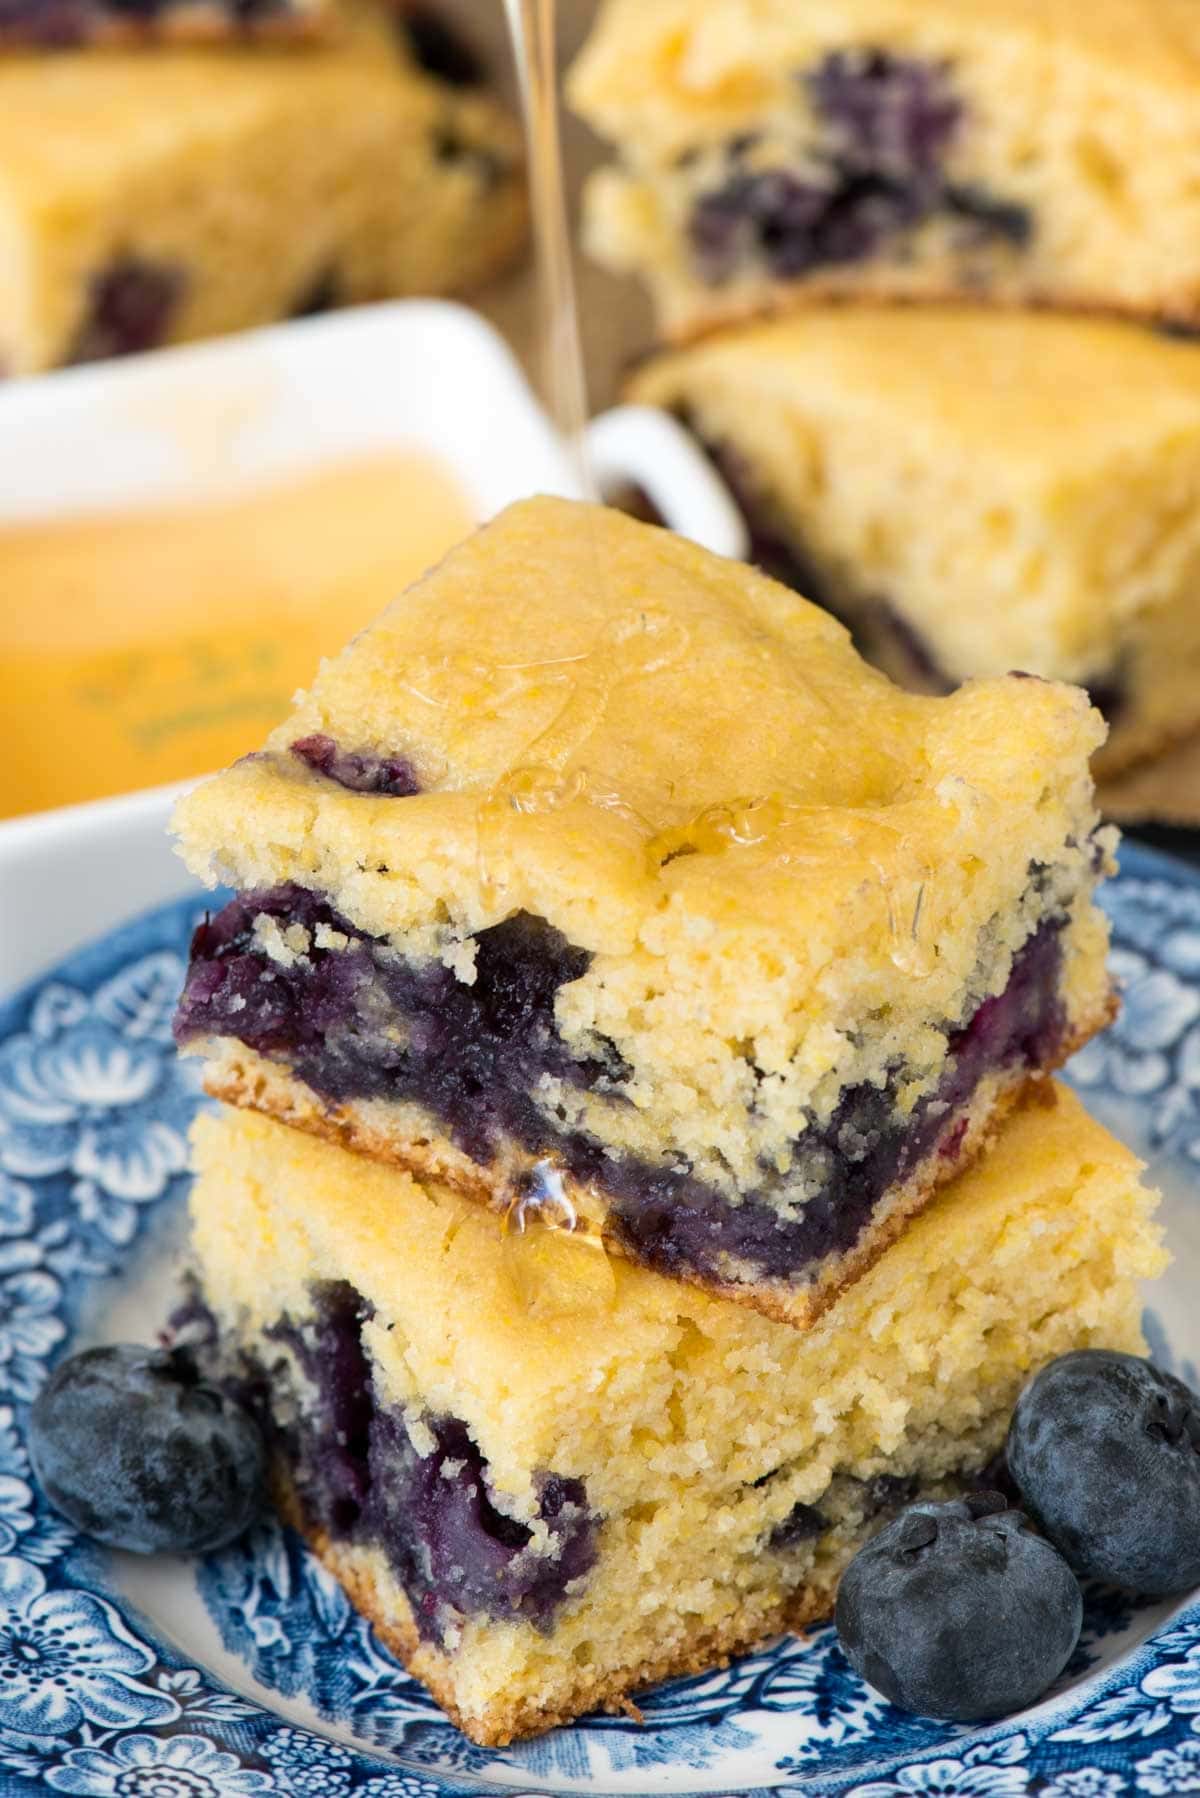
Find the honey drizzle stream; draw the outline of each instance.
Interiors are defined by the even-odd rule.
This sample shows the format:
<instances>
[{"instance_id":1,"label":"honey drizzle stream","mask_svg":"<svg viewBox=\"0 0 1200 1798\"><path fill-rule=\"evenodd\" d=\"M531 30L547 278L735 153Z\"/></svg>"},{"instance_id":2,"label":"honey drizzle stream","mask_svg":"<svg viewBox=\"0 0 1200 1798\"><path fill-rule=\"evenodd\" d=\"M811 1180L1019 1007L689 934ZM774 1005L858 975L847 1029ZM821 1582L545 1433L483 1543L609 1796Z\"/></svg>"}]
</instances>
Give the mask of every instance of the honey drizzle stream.
<instances>
[{"instance_id":1,"label":"honey drizzle stream","mask_svg":"<svg viewBox=\"0 0 1200 1798\"><path fill-rule=\"evenodd\" d=\"M601 498L587 448L588 405L564 182L557 93L555 0L504 0L522 97L539 295L543 398L566 449L579 496L593 502ZM615 627L616 669L596 651L546 660L540 667L563 663L564 700L551 722L477 806L476 823L480 888L485 898L496 896L492 833L503 833L510 812L553 810L585 795L589 781L583 769L570 774L568 764L604 714L610 687L630 660L646 659L645 638L655 636L655 625L640 617L636 631L622 618ZM538 1162L529 1179L515 1188L505 1218L501 1247L516 1296L528 1309L556 1313L607 1309L614 1302L615 1280L600 1234L589 1229L565 1193L559 1171L549 1162ZM578 1257L582 1246L600 1253ZM626 651L629 635L642 639Z\"/></svg>"},{"instance_id":2,"label":"honey drizzle stream","mask_svg":"<svg viewBox=\"0 0 1200 1798\"><path fill-rule=\"evenodd\" d=\"M555 0L504 0L522 96L539 290L544 396L554 422L565 441L581 496L592 501L600 498L586 447L588 406L564 183L557 94L555 42Z\"/></svg>"}]
</instances>

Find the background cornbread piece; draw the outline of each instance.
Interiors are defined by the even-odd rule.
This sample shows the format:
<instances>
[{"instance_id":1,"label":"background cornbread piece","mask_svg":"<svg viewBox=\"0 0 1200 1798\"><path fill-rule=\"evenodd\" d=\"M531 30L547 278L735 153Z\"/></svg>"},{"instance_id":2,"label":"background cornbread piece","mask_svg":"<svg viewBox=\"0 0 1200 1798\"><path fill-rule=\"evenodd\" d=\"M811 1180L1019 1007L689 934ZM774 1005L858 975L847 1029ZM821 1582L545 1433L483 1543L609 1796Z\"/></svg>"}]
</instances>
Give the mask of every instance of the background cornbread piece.
<instances>
[{"instance_id":1,"label":"background cornbread piece","mask_svg":"<svg viewBox=\"0 0 1200 1798\"><path fill-rule=\"evenodd\" d=\"M1110 736L1095 758L1098 775L1107 776L1200 725L1200 348L1130 324L952 308L896 309L834 307L736 331L647 364L632 383L632 397L681 413L716 452L753 518L757 554L848 621L869 657L905 684L940 691L969 677L1020 669L1085 685L1109 716Z\"/></svg>"},{"instance_id":2,"label":"background cornbread piece","mask_svg":"<svg viewBox=\"0 0 1200 1798\"><path fill-rule=\"evenodd\" d=\"M618 152L619 161L593 181L587 231L594 253L610 265L636 272L652 287L663 330L672 337L771 306L829 294L923 298L952 295L1112 309L1189 321L1200 318L1200 198L1192 174L1200 148L1200 16L1187 0L806 0L609 0L573 73L573 104Z\"/></svg>"},{"instance_id":3,"label":"background cornbread piece","mask_svg":"<svg viewBox=\"0 0 1200 1798\"><path fill-rule=\"evenodd\" d=\"M505 264L524 237L525 211L518 126L490 97L437 82L416 66L405 30L385 16L355 9L336 45L318 52L188 50L11 58L0 62L0 371L10 375L229 331L346 301L464 290Z\"/></svg>"},{"instance_id":4,"label":"background cornbread piece","mask_svg":"<svg viewBox=\"0 0 1200 1798\"><path fill-rule=\"evenodd\" d=\"M801 1333L634 1267L572 1237L537 1229L520 1235L461 1199L250 1114L222 1111L197 1122L192 1246L227 1372L267 1377L278 1425L277 1474L287 1507L357 1603L473 1739L501 1743L619 1700L645 1682L690 1670L828 1612L838 1574L861 1541L916 1492L943 1493L977 1474L1001 1446L1015 1397L1028 1375L1056 1355L1083 1345L1140 1351L1138 1281L1164 1264L1137 1162L1059 1088L1009 1119L989 1156L957 1180L811 1332Z\"/></svg>"},{"instance_id":5,"label":"background cornbread piece","mask_svg":"<svg viewBox=\"0 0 1200 1798\"><path fill-rule=\"evenodd\" d=\"M8 0L0 19L0 50L61 51L65 49L170 43L205 44L233 41L320 41L336 33L339 8L334 0L201 0L154 0L134 8L117 0Z\"/></svg>"},{"instance_id":6,"label":"background cornbread piece","mask_svg":"<svg viewBox=\"0 0 1200 1798\"><path fill-rule=\"evenodd\" d=\"M948 699L907 695L862 662L835 620L753 570L600 508L542 499L515 506L460 547L329 665L267 747L185 798L175 820L190 868L242 892L197 938L178 1039L210 1055L209 1089L453 1184L495 1206L567 1206L634 1257L803 1323L869 1262L1018 1096L1109 1017L1105 926L1091 895L1105 864L1087 762L1103 731L1080 691L1024 679L970 684Z\"/></svg>"}]
</instances>

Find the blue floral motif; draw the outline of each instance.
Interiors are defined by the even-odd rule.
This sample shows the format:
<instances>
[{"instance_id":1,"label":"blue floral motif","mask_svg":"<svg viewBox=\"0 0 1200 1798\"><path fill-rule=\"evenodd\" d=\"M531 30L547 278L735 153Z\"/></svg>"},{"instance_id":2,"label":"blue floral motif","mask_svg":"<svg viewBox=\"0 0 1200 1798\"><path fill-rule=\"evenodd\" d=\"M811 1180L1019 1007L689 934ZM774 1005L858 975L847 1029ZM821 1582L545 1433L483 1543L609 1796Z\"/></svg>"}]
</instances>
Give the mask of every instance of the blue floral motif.
<instances>
[{"instance_id":1,"label":"blue floral motif","mask_svg":"<svg viewBox=\"0 0 1200 1798\"><path fill-rule=\"evenodd\" d=\"M32 1230L35 1212L35 1195L31 1187L0 1172L0 1237L24 1236Z\"/></svg>"},{"instance_id":2,"label":"blue floral motif","mask_svg":"<svg viewBox=\"0 0 1200 1798\"><path fill-rule=\"evenodd\" d=\"M246 1767L232 1754L217 1749L208 1739L186 1733L165 1738L135 1733L120 1739L109 1749L76 1748L68 1751L60 1764L46 1771L46 1784L54 1790L81 1798L257 1798L279 1790L271 1774Z\"/></svg>"},{"instance_id":3,"label":"blue floral motif","mask_svg":"<svg viewBox=\"0 0 1200 1798\"><path fill-rule=\"evenodd\" d=\"M1183 1660L1156 1668L1146 1675L1141 1682L1141 1691L1149 1698L1166 1700L1172 1713L1193 1716L1200 1714L1200 1642L1189 1648Z\"/></svg>"},{"instance_id":4,"label":"blue floral motif","mask_svg":"<svg viewBox=\"0 0 1200 1798\"><path fill-rule=\"evenodd\" d=\"M1191 1740L1180 1743L1176 1748L1161 1748L1136 1764L1136 1784L1139 1791L1150 1795L1150 1798L1165 1798L1174 1794L1195 1793L1200 1790L1200 1741Z\"/></svg>"},{"instance_id":5,"label":"blue floral motif","mask_svg":"<svg viewBox=\"0 0 1200 1798\"><path fill-rule=\"evenodd\" d=\"M1116 1742L1153 1735L1170 1726L1171 1714L1167 1706L1147 1702L1146 1696L1138 1686L1126 1686L1097 1700L1087 1707L1074 1719L1053 1732L1052 1741L1067 1743L1085 1743Z\"/></svg>"},{"instance_id":6,"label":"blue floral motif","mask_svg":"<svg viewBox=\"0 0 1200 1798\"><path fill-rule=\"evenodd\" d=\"M0 1726L26 1737L63 1736L85 1723L111 1728L172 1721L178 1714L178 1704L140 1679L155 1665L156 1653L133 1635L110 1604L85 1590L49 1590L42 1570L24 1560L11 1556L0 1559Z\"/></svg>"},{"instance_id":7,"label":"blue floral motif","mask_svg":"<svg viewBox=\"0 0 1200 1798\"><path fill-rule=\"evenodd\" d=\"M45 1564L55 1560L69 1548L75 1539L75 1533L63 1520L39 1505L29 1479L30 1471L28 1457L16 1427L14 1410L9 1406L0 1406L0 1556L7 1555L17 1546L25 1559Z\"/></svg>"},{"instance_id":8,"label":"blue floral motif","mask_svg":"<svg viewBox=\"0 0 1200 1798\"><path fill-rule=\"evenodd\" d=\"M409 1720L404 1728L402 1738L405 1757L409 1762L443 1771L478 1773L496 1760L494 1752L477 1746L447 1722L423 1722Z\"/></svg>"},{"instance_id":9,"label":"blue floral motif","mask_svg":"<svg viewBox=\"0 0 1200 1798\"><path fill-rule=\"evenodd\" d=\"M35 1528L33 1511L34 1498L32 1489L26 1481L11 1475L0 1475L0 1556L7 1556L18 1543L21 1537Z\"/></svg>"},{"instance_id":10,"label":"blue floral motif","mask_svg":"<svg viewBox=\"0 0 1200 1798\"><path fill-rule=\"evenodd\" d=\"M1038 1712L981 1733L900 1714L854 1676L828 1627L644 1695L644 1724L602 1716L509 1750L484 1750L467 1741L389 1653L302 1543L273 1523L197 1569L198 1587L226 1645L261 1683L314 1709L356 1745L325 1739L230 1691L155 1638L151 1625L126 1615L110 1567L44 1506L31 1477L24 1441L28 1404L106 1276L119 1271L129 1249L181 1196L186 1129L199 1098L191 1072L172 1055L168 1025L196 907L189 901L166 908L78 956L42 984L0 1006L0 1798L40 1789L119 1798L453 1798L468 1791L649 1790L854 1798L1146 1798L1200 1791L1200 1604L1159 1627L1168 1610L1098 1589L1089 1592L1080 1668L1096 1669ZM1107 897L1127 999L1124 1019L1069 1070L1098 1114L1183 1174L1200 1160L1200 880L1133 850ZM1190 1378L1187 1359L1158 1324L1152 1340Z\"/></svg>"},{"instance_id":11,"label":"blue floral motif","mask_svg":"<svg viewBox=\"0 0 1200 1798\"><path fill-rule=\"evenodd\" d=\"M277 1730L261 1750L279 1778L283 1790L292 1798L338 1798L351 1791L354 1769L354 1756L349 1750L336 1743L287 1727Z\"/></svg>"},{"instance_id":12,"label":"blue floral motif","mask_svg":"<svg viewBox=\"0 0 1200 1798\"><path fill-rule=\"evenodd\" d=\"M365 1798L439 1798L445 1789L439 1784L416 1775L396 1773L371 1780L362 1790Z\"/></svg>"},{"instance_id":13,"label":"blue floral motif","mask_svg":"<svg viewBox=\"0 0 1200 1798\"><path fill-rule=\"evenodd\" d=\"M0 1243L0 1391L28 1400L35 1396L44 1376L47 1357L65 1339L66 1327L60 1315L61 1287L57 1278L45 1268L39 1245L29 1241Z\"/></svg>"},{"instance_id":14,"label":"blue floral motif","mask_svg":"<svg viewBox=\"0 0 1200 1798\"><path fill-rule=\"evenodd\" d=\"M34 1179L67 1172L73 1179L71 1195L83 1220L115 1245L128 1244L137 1228L137 1207L161 1198L171 1179L186 1167L185 1106L177 1116L160 1100L174 1087L181 1099L193 1084L176 1058L163 1052L169 1041L171 1009L184 971L180 956L161 950L138 961L101 986L90 999L73 986L53 981L42 990L31 1010L28 1029L9 1036L0 1047L0 1170Z\"/></svg>"},{"instance_id":15,"label":"blue floral motif","mask_svg":"<svg viewBox=\"0 0 1200 1798\"><path fill-rule=\"evenodd\" d=\"M1094 1766L1087 1766L1066 1771L1040 1788L1038 1798L1120 1798L1127 1789L1126 1781L1122 1776Z\"/></svg>"},{"instance_id":16,"label":"blue floral motif","mask_svg":"<svg viewBox=\"0 0 1200 1798\"><path fill-rule=\"evenodd\" d=\"M984 1743L959 1757L939 1757L908 1765L886 1780L872 1781L852 1787L846 1798L1024 1798L1028 1791L1028 1774L1023 1764L1028 1756L1025 1738L1019 1735L998 1743Z\"/></svg>"},{"instance_id":17,"label":"blue floral motif","mask_svg":"<svg viewBox=\"0 0 1200 1798\"><path fill-rule=\"evenodd\" d=\"M1114 926L1113 970L1123 989L1122 1011L1110 1029L1083 1049L1071 1062L1071 1080L1086 1092L1110 1090L1117 1098L1136 1100L1146 1113L1146 1147L1157 1152L1168 1146L1193 1162L1200 1161L1200 923L1195 886L1132 877L1114 883L1101 894Z\"/></svg>"}]
</instances>

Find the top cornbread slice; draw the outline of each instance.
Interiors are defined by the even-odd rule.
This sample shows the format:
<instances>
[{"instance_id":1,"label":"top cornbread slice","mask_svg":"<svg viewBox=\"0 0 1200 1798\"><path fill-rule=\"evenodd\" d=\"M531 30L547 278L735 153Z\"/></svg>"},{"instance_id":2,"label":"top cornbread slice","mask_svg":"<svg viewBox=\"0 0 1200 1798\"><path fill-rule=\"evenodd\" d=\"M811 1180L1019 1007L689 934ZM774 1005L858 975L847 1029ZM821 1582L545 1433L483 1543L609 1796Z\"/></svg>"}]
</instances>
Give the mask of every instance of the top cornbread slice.
<instances>
[{"instance_id":1,"label":"top cornbread slice","mask_svg":"<svg viewBox=\"0 0 1200 1798\"><path fill-rule=\"evenodd\" d=\"M803 1320L980 1141L994 1110L1104 1022L1109 1006L1104 927L1090 894L1101 865L1087 760L1103 728L1080 691L1022 679L975 683L942 700L903 693L860 661L841 626L785 588L669 534L600 509L544 498L516 505L463 545L330 664L265 748L185 798L175 820L190 868L248 894L199 939L178 1034L212 1053L214 1089L508 1203L566 1177L572 1205L618 1235L628 1252ZM941 1120L956 1133L842 1195L837 1182L910 1123L928 1131ZM799 1265L775 1227L806 1210L815 1234ZM770 1239L752 1250L724 1239L730 1209ZM672 1240L683 1214L702 1216L703 1245ZM943 1084L969 1055L984 1057L965 1087ZM625 1179L641 1186L625 1203L610 1198ZM987 1042L960 1039L982 1014Z\"/></svg>"},{"instance_id":2,"label":"top cornbread slice","mask_svg":"<svg viewBox=\"0 0 1200 1798\"><path fill-rule=\"evenodd\" d=\"M1200 303L1200 198L1191 175L1200 145L1200 19L1186 0L808 0L608 0L572 77L575 107L620 150L620 165L596 177L590 210L592 246L604 260L640 271L652 285L668 333L688 332L747 311L823 293L931 296L955 294L1092 306L1194 319ZM780 170L788 183L754 190L745 182Z\"/></svg>"}]
</instances>

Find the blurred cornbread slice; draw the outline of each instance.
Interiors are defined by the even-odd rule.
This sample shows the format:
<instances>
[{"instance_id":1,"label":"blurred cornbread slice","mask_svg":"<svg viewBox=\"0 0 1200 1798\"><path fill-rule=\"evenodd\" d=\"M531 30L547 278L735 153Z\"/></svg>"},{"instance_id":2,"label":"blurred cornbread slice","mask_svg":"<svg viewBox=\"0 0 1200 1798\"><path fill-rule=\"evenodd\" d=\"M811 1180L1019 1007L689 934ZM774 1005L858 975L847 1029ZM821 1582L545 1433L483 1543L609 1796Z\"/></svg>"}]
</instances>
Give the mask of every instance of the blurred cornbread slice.
<instances>
[{"instance_id":1,"label":"blurred cornbread slice","mask_svg":"<svg viewBox=\"0 0 1200 1798\"><path fill-rule=\"evenodd\" d=\"M517 126L490 97L437 80L419 68L402 25L358 10L348 15L337 44L319 51L172 50L14 57L0 61L0 372L11 375L233 330L342 302L466 289L506 263L523 236L525 211Z\"/></svg>"},{"instance_id":2,"label":"blurred cornbread slice","mask_svg":"<svg viewBox=\"0 0 1200 1798\"><path fill-rule=\"evenodd\" d=\"M513 1229L455 1196L254 1115L223 1110L196 1123L192 1245L222 1364L271 1414L280 1499L357 1604L471 1737L494 1744L550 1727L671 1674L704 1669L732 1653L828 1612L838 1575L859 1544L915 1493L943 1494L976 1477L1000 1448L1022 1382L1052 1357L1084 1345L1140 1351L1138 1279L1158 1273L1164 1261L1136 1160L1091 1119L1064 1088L1007 1120L988 1156L959 1178L810 1332L800 1332L643 1270L561 1232Z\"/></svg>"},{"instance_id":3,"label":"blurred cornbread slice","mask_svg":"<svg viewBox=\"0 0 1200 1798\"><path fill-rule=\"evenodd\" d=\"M1200 312L1200 15L1191 0L748 0L607 0L570 82L575 107L615 148L618 160L593 178L586 230L596 257L649 282L665 333L676 337L747 313L824 295L924 298L952 296L1101 308L1194 321Z\"/></svg>"},{"instance_id":4,"label":"blurred cornbread slice","mask_svg":"<svg viewBox=\"0 0 1200 1798\"><path fill-rule=\"evenodd\" d=\"M88 46L104 49L146 44L207 44L275 42L320 43L336 38L346 13L357 0L136 0L7 0L0 12L0 50L60 51ZM426 71L457 86L472 86L484 79L482 61L449 16L442 0L381 0L407 35L414 57Z\"/></svg>"},{"instance_id":5,"label":"blurred cornbread slice","mask_svg":"<svg viewBox=\"0 0 1200 1798\"><path fill-rule=\"evenodd\" d=\"M1095 763L1107 775L1200 725L1200 348L1128 324L973 309L833 307L723 334L647 365L633 381L633 397L684 415L723 465L751 520L755 559L849 622L868 657L906 685L943 692L964 679L1017 669L1084 684L1108 718L1111 732Z\"/></svg>"},{"instance_id":6,"label":"blurred cornbread slice","mask_svg":"<svg viewBox=\"0 0 1200 1798\"><path fill-rule=\"evenodd\" d=\"M176 1026L179 1043L208 1055L209 1090L450 1184L498 1209L572 1215L631 1257L803 1324L857 1275L982 1141L1028 1080L1044 1075L1109 1017L1105 925L1092 897L1109 849L1097 826L1088 761L1103 727L1080 690L1016 678L970 684L945 699L906 694L862 662L833 618L751 569L606 509L546 498L517 504L463 544L328 665L266 748L187 796L175 817L186 861L201 878L232 883L238 895L198 932Z\"/></svg>"},{"instance_id":7,"label":"blurred cornbread slice","mask_svg":"<svg viewBox=\"0 0 1200 1798\"><path fill-rule=\"evenodd\" d=\"M295 41L320 40L335 32L339 8L334 0L144 0L132 6L120 0L7 0L0 12L0 51L11 49L55 50L165 43L198 44L284 40Z\"/></svg>"}]
</instances>

